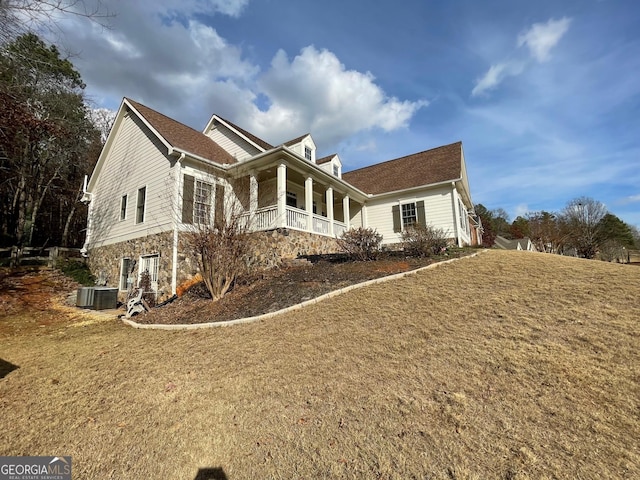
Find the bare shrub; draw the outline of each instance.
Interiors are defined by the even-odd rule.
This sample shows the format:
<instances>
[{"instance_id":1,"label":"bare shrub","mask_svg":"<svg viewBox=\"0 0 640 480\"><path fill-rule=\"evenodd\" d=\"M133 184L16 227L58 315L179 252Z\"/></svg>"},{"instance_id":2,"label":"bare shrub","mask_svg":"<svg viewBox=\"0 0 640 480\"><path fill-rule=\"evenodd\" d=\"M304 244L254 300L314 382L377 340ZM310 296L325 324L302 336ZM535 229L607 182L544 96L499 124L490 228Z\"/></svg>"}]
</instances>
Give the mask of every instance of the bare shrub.
<instances>
[{"instance_id":1,"label":"bare shrub","mask_svg":"<svg viewBox=\"0 0 640 480\"><path fill-rule=\"evenodd\" d=\"M405 229L402 233L403 246L406 253L416 256L427 257L441 253L448 246L447 234L443 229L434 227L430 225L422 225L417 223Z\"/></svg>"},{"instance_id":2,"label":"bare shrub","mask_svg":"<svg viewBox=\"0 0 640 480\"><path fill-rule=\"evenodd\" d=\"M337 241L340 247L351 259L355 260L366 261L375 260L378 256L380 252L380 247L383 237L375 229L359 227L357 228L352 228L343 232Z\"/></svg>"},{"instance_id":3,"label":"bare shrub","mask_svg":"<svg viewBox=\"0 0 640 480\"><path fill-rule=\"evenodd\" d=\"M201 178L185 178L185 187L182 200L182 219L188 228L184 238L186 250L198 265L200 275L214 302L221 299L233 286L240 277L248 273L251 263L250 255L251 251L250 231L251 219L247 212L249 194L247 186L241 180L223 177L207 171L208 176ZM236 185L231 188L232 182Z\"/></svg>"},{"instance_id":4,"label":"bare shrub","mask_svg":"<svg viewBox=\"0 0 640 480\"><path fill-rule=\"evenodd\" d=\"M147 269L140 274L140 278L138 282L138 288L141 288L143 290L143 294L142 298L146 301L149 306L151 307L155 306L156 302L156 294L152 286L152 279L150 274Z\"/></svg>"},{"instance_id":5,"label":"bare shrub","mask_svg":"<svg viewBox=\"0 0 640 480\"><path fill-rule=\"evenodd\" d=\"M241 220L237 215L218 222L213 225L199 225L188 233L185 238L186 246L194 255L204 282L213 300L219 300L229 291L239 277L247 272L248 268L247 258L249 253L248 231L242 224Z\"/></svg>"}]
</instances>

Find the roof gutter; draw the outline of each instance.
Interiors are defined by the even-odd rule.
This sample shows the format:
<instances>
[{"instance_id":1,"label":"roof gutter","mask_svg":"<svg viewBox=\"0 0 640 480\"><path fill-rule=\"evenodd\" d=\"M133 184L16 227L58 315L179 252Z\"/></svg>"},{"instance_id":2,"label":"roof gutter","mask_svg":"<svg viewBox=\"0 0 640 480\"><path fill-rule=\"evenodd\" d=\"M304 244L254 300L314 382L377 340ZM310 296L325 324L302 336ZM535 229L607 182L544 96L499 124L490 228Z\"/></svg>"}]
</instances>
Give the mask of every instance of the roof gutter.
<instances>
[{"instance_id":1,"label":"roof gutter","mask_svg":"<svg viewBox=\"0 0 640 480\"><path fill-rule=\"evenodd\" d=\"M183 161L185 157L192 159L210 166L217 169L225 171L229 169L233 164L222 164L215 162L182 149L174 147L169 147L168 152L169 156L179 156L179 162Z\"/></svg>"},{"instance_id":2,"label":"roof gutter","mask_svg":"<svg viewBox=\"0 0 640 480\"><path fill-rule=\"evenodd\" d=\"M403 189L388 192L384 192L376 194L369 194L370 197L375 199L378 198L383 198L386 196L396 196L399 194L409 193L414 191L418 191L427 188L432 188L447 185L454 184L462 180L462 177L456 179L439 182L427 185L425 185Z\"/></svg>"}]
</instances>

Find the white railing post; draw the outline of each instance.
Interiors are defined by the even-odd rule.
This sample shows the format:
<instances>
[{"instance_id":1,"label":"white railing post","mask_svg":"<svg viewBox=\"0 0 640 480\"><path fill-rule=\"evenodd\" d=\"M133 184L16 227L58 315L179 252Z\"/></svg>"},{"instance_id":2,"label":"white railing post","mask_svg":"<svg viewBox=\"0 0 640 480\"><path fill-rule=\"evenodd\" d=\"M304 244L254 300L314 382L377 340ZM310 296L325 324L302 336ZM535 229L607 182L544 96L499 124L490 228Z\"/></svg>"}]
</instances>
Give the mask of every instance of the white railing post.
<instances>
[{"instance_id":1,"label":"white railing post","mask_svg":"<svg viewBox=\"0 0 640 480\"><path fill-rule=\"evenodd\" d=\"M307 215L307 231L312 232L313 230L313 180L311 176L310 176L305 179L305 208Z\"/></svg>"},{"instance_id":2,"label":"white railing post","mask_svg":"<svg viewBox=\"0 0 640 480\"><path fill-rule=\"evenodd\" d=\"M345 195L343 199L343 216L345 225L347 231L350 227L350 199L348 195Z\"/></svg>"},{"instance_id":3,"label":"white railing post","mask_svg":"<svg viewBox=\"0 0 640 480\"><path fill-rule=\"evenodd\" d=\"M328 234L333 237L334 235L334 228L333 221L334 223L333 198L333 188L329 186L326 191L326 198L327 214L329 225L329 229Z\"/></svg>"},{"instance_id":4,"label":"white railing post","mask_svg":"<svg viewBox=\"0 0 640 480\"><path fill-rule=\"evenodd\" d=\"M286 182L287 184L286 175L287 166L282 162L277 168L277 206L278 222L278 226L282 227L286 227Z\"/></svg>"}]
</instances>

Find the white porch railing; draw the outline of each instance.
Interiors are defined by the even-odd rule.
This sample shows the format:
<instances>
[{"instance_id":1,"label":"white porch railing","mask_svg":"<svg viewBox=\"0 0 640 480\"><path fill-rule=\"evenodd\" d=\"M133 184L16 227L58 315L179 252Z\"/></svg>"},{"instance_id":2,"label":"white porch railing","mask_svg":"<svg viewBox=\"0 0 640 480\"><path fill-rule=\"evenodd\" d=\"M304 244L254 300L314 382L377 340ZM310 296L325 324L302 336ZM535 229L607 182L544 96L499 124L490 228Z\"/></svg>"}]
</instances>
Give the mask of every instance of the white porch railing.
<instances>
[{"instance_id":1,"label":"white porch railing","mask_svg":"<svg viewBox=\"0 0 640 480\"><path fill-rule=\"evenodd\" d=\"M313 231L320 234L325 235L329 235L329 220L325 217L314 214L312 219L313 223Z\"/></svg>"},{"instance_id":2,"label":"white porch railing","mask_svg":"<svg viewBox=\"0 0 640 480\"><path fill-rule=\"evenodd\" d=\"M312 232L321 235L329 236L330 227L330 223L328 218L315 214L311 216L305 211L293 207L287 206L285 211L286 219L286 227L303 231L308 231L307 226L310 220L312 223ZM243 215L243 221L250 222L249 229L256 231L273 229L279 227L277 206L270 206L257 210L254 214L247 213ZM333 221L333 236L339 237L347 228L343 222Z\"/></svg>"},{"instance_id":3,"label":"white porch railing","mask_svg":"<svg viewBox=\"0 0 640 480\"><path fill-rule=\"evenodd\" d=\"M342 223L343 222L334 221L334 235L335 237L339 237L341 236L343 232L347 230L346 224Z\"/></svg>"},{"instance_id":4,"label":"white porch railing","mask_svg":"<svg viewBox=\"0 0 640 480\"><path fill-rule=\"evenodd\" d=\"M307 230L308 215L306 211L291 207L287 206L286 209L286 223L287 227L305 231Z\"/></svg>"}]
</instances>

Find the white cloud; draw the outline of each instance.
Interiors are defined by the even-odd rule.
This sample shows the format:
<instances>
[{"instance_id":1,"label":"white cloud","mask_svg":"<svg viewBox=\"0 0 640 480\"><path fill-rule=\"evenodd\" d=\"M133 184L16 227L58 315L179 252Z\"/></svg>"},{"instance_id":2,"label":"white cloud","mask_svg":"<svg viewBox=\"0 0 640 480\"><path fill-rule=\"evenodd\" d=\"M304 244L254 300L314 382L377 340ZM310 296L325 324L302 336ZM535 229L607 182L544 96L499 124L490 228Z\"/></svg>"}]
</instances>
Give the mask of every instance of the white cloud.
<instances>
[{"instance_id":1,"label":"white cloud","mask_svg":"<svg viewBox=\"0 0 640 480\"><path fill-rule=\"evenodd\" d=\"M635 194L637 195L633 195L625 197L621 202L622 204L626 204L640 202L640 194Z\"/></svg>"},{"instance_id":2,"label":"white cloud","mask_svg":"<svg viewBox=\"0 0 640 480\"><path fill-rule=\"evenodd\" d=\"M427 101L402 101L394 97L387 96L370 72L364 73L347 69L332 52L307 46L291 62L284 51L280 50L273 58L270 69L259 79L258 88L271 102L269 109L261 112L256 108L247 120L257 134L282 141L309 130L319 142L335 144L357 132L374 128L379 128L387 132L406 127L417 110L427 105Z\"/></svg>"},{"instance_id":3,"label":"white cloud","mask_svg":"<svg viewBox=\"0 0 640 480\"><path fill-rule=\"evenodd\" d=\"M308 46L290 60L283 49L275 54L268 69L262 72L256 63L247 59L241 46L229 42L213 27L198 20L200 13L238 15L247 4L248 0L227 1L217 0L168 0L125 2L103 0L106 8L118 14L111 19L112 29L101 31L99 26L75 17L66 18L64 30L67 44L81 49L73 60L89 87L88 93L95 98L108 99L108 105L113 109L125 95L197 128L201 128L212 113L221 114L271 143L279 143L309 131L323 148L335 148L339 142L355 133L375 129L390 132L406 127L414 114L429 102L404 100L386 94L371 73L347 69L332 52Z\"/></svg>"},{"instance_id":4,"label":"white cloud","mask_svg":"<svg viewBox=\"0 0 640 480\"><path fill-rule=\"evenodd\" d=\"M571 19L564 17L559 20L550 19L547 23L538 23L534 24L527 30L521 33L518 37L517 43L518 47L527 46L532 56L539 62L546 62L549 58L551 49L555 46L567 31L571 22Z\"/></svg>"},{"instance_id":5,"label":"white cloud","mask_svg":"<svg viewBox=\"0 0 640 480\"><path fill-rule=\"evenodd\" d=\"M475 86L472 91L472 96L476 96L484 94L487 91L495 88L508 76L515 76L520 74L524 69L524 64L519 62L511 61L513 62L499 63L491 66L484 76L477 80Z\"/></svg>"},{"instance_id":6,"label":"white cloud","mask_svg":"<svg viewBox=\"0 0 640 480\"><path fill-rule=\"evenodd\" d=\"M567 31L571 22L569 18L564 17L559 20L550 19L547 23L535 23L517 37L517 47L527 46L531 57L541 63L549 60L551 50L560 40ZM493 64L485 74L477 80L471 94L473 96L479 96L496 87L508 76L517 76L524 72L529 59L524 59L521 55L516 58Z\"/></svg>"}]
</instances>

